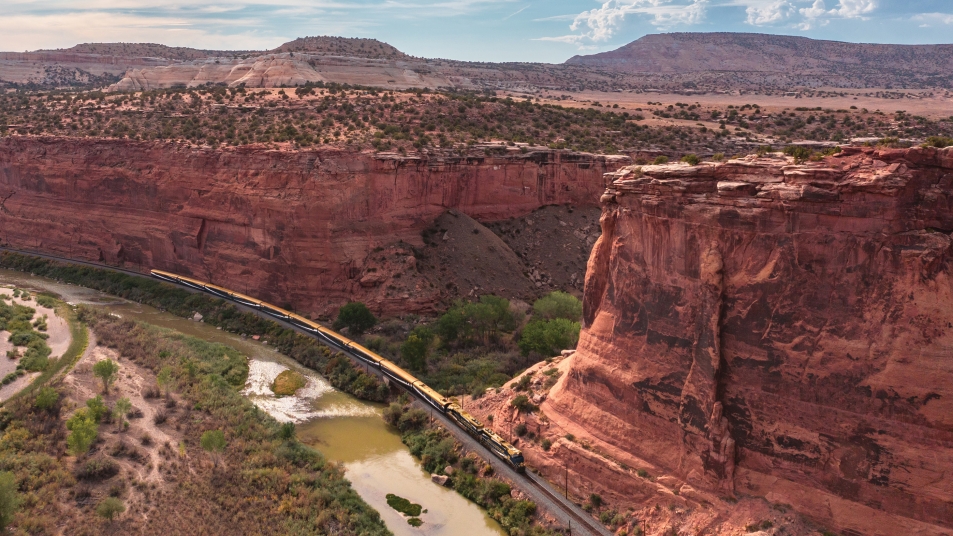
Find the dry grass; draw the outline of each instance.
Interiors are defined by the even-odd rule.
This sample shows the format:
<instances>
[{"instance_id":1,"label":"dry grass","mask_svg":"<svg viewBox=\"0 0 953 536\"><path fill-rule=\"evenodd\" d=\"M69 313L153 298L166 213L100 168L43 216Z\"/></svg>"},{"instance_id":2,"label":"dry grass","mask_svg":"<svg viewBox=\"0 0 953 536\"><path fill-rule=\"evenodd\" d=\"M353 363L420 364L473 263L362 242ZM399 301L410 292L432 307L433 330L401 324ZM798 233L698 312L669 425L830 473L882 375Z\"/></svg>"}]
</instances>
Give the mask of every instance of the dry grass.
<instances>
[{"instance_id":1,"label":"dry grass","mask_svg":"<svg viewBox=\"0 0 953 536\"><path fill-rule=\"evenodd\" d=\"M244 359L235 350L150 326L125 321L87 309L81 312L103 345L56 387L61 395L53 409L37 410L32 397L20 397L6 408L0 420L5 429L0 441L0 469L13 471L25 501L12 526L19 533L60 533L63 527L76 534L140 533L151 534L388 534L377 514L351 489L339 466L327 463L319 453L293 440L280 439L278 424L241 396L230 380L242 383ZM144 418L131 419L128 429L122 430L118 421L100 423L99 438L88 453L77 458L66 456L65 416L98 389L88 371L92 361L111 355L120 365L120 379L104 402L110 407L117 396L128 396ZM201 433L213 429L224 430L228 445L217 468L199 446ZM163 367L172 368L171 398L144 398L143 393L154 384L156 372ZM95 514L96 505L109 496L120 498L128 509L114 521L108 522ZM153 422L158 414L166 413L166 421L157 427Z\"/></svg>"}]
</instances>

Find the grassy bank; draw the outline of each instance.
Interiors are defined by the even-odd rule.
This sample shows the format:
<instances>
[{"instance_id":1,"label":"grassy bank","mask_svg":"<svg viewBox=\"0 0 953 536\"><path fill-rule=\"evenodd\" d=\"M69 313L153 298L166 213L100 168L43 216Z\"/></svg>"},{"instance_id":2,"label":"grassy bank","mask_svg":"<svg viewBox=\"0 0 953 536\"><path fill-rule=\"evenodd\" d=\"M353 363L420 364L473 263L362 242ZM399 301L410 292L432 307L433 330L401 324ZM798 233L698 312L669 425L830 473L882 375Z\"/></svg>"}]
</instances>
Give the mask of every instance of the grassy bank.
<instances>
[{"instance_id":1,"label":"grassy bank","mask_svg":"<svg viewBox=\"0 0 953 536\"><path fill-rule=\"evenodd\" d=\"M160 479L138 480L137 471L117 469L135 458L140 467L150 457L141 455L148 439L131 443L124 433L117 433L109 398L89 401L66 421L60 414L70 410L62 404L71 386L53 381L57 397L45 388L35 395L23 396L2 410L0 446L0 470L13 472L22 504L12 523L18 534L56 533L66 522L77 533L119 533L342 534L389 535L378 514L363 502L345 479L341 466L326 462L318 452L296 441L292 427L282 426L239 393L248 371L244 358L234 349L149 325L120 319L92 309L81 308L78 315L96 334L101 344L118 352L121 375L137 367L153 379L161 374L167 394L165 400L151 399L169 415L162 425L182 438L179 445L158 446ZM77 433L77 414L90 415L95 409L99 415L92 418L93 439L90 446L78 453L69 438ZM110 520L104 504L129 508L129 513ZM220 449L206 439L211 431L221 435Z\"/></svg>"},{"instance_id":2,"label":"grassy bank","mask_svg":"<svg viewBox=\"0 0 953 536\"><path fill-rule=\"evenodd\" d=\"M283 327L277 323L248 312L243 312L229 302L201 293L192 292L155 280L92 267L74 265L16 253L5 252L0 255L0 268L16 270L93 289L158 308L182 317L190 317L196 312L202 314L204 322L231 332L239 333L260 334L282 353L310 368L323 373L335 388L366 400L381 402L387 400L388 392L386 385L355 367L352 362L341 354L335 354L312 338Z\"/></svg>"},{"instance_id":3,"label":"grassy bank","mask_svg":"<svg viewBox=\"0 0 953 536\"><path fill-rule=\"evenodd\" d=\"M78 316L74 309L60 300L55 300L57 315L67 320L70 329L71 341L67 349L60 358L50 360L47 366L37 378L12 398L32 395L39 388L59 379L69 371L86 350L89 342L89 333L86 325Z\"/></svg>"}]
</instances>

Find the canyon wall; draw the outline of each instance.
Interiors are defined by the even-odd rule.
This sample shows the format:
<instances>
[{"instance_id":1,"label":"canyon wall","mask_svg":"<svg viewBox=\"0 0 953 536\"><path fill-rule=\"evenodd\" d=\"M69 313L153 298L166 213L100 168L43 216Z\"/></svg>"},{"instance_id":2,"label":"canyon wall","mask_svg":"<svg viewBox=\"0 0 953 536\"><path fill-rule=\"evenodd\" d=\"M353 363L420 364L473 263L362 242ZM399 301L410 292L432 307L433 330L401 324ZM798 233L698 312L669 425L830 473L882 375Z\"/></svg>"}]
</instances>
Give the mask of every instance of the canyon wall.
<instances>
[{"instance_id":1,"label":"canyon wall","mask_svg":"<svg viewBox=\"0 0 953 536\"><path fill-rule=\"evenodd\" d=\"M826 527L854 535L953 534L953 256L953 149L880 150L850 147L836 157L800 165L778 154L714 164L630 167L609 175L613 181L603 197L602 235L590 257L584 301L584 326L577 353L541 408L545 415L595 451L616 452L615 459L637 467L644 463L720 497L755 496L792 507ZM599 468L597 485L614 479Z\"/></svg>"},{"instance_id":2,"label":"canyon wall","mask_svg":"<svg viewBox=\"0 0 953 536\"><path fill-rule=\"evenodd\" d=\"M357 153L330 149L283 151L259 148L197 149L181 143L116 140L9 137L0 140L0 242L7 246L121 265L135 269L158 268L199 277L311 313L327 314L349 299L362 299L380 312L403 313L431 310L441 290L414 276L416 271L413 247L423 246L421 232L447 209L457 209L479 220L497 220L519 216L547 204L596 205L606 185L603 174L621 166L626 159L565 152L533 152L495 157L404 157L394 154ZM372 252L378 255L373 267L365 267Z\"/></svg>"}]
</instances>

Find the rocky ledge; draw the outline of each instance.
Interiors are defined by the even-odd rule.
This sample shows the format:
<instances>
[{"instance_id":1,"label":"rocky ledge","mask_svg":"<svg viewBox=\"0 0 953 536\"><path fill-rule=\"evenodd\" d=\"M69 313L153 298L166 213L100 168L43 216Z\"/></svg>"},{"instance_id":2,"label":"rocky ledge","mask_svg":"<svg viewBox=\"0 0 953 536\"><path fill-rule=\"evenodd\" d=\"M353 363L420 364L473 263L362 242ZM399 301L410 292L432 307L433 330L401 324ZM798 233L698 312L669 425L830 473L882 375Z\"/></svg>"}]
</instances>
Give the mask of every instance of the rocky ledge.
<instances>
[{"instance_id":1,"label":"rocky ledge","mask_svg":"<svg viewBox=\"0 0 953 536\"><path fill-rule=\"evenodd\" d=\"M560 483L567 464L572 467L576 490L600 493L618 507L651 510L663 495L693 513L659 527L718 526L732 517L733 500L760 496L785 511L792 507L819 525L843 534L953 534L953 330L953 149L883 150L857 147L820 161L797 164L779 153L712 164L628 167L607 175L612 182L603 197L602 235L589 260L584 303L584 326L577 352L559 366L559 381L539 397L541 412L529 428L554 442L548 451L523 441L527 457ZM498 409L500 426L524 418Z\"/></svg>"}]
</instances>

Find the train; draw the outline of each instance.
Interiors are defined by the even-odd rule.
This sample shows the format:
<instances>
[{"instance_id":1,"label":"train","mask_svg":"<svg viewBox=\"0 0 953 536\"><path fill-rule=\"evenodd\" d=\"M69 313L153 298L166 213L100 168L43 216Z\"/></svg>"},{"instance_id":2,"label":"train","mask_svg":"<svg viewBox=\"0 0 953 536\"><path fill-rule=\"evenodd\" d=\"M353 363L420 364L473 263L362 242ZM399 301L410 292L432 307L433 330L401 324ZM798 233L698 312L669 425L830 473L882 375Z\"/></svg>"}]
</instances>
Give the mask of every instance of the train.
<instances>
[{"instance_id":1,"label":"train","mask_svg":"<svg viewBox=\"0 0 953 536\"><path fill-rule=\"evenodd\" d=\"M396 364L352 340L309 319L277 306L214 284L160 270L151 270L151 275L158 279L207 293L262 312L291 324L314 336L323 343L330 347L346 353L378 371L384 376L420 398L435 410L447 416L452 422L487 448L496 456L520 473L525 473L524 458L520 450L486 427L454 401L445 397Z\"/></svg>"}]
</instances>

